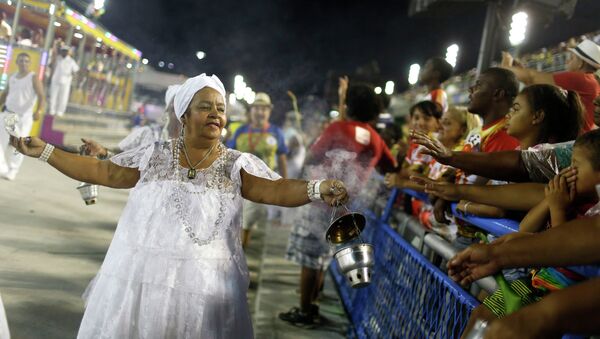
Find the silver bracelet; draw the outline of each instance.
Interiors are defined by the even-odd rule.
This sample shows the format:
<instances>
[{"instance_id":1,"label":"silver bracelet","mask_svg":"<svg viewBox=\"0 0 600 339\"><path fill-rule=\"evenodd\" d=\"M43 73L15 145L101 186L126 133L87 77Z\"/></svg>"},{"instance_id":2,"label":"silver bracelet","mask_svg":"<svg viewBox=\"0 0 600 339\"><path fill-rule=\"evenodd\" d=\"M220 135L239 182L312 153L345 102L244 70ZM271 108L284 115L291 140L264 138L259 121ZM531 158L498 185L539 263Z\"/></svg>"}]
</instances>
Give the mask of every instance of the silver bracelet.
<instances>
[{"instance_id":1,"label":"silver bracelet","mask_svg":"<svg viewBox=\"0 0 600 339\"><path fill-rule=\"evenodd\" d=\"M325 180L310 180L307 184L307 194L310 200L314 202L314 201L323 200L323 199L320 192L320 187L321 183Z\"/></svg>"},{"instance_id":2,"label":"silver bracelet","mask_svg":"<svg viewBox=\"0 0 600 339\"><path fill-rule=\"evenodd\" d=\"M472 204L471 203L471 201L467 201L464 205L464 213L465 215L469 214L468 211L468 205Z\"/></svg>"},{"instance_id":3,"label":"silver bracelet","mask_svg":"<svg viewBox=\"0 0 600 339\"><path fill-rule=\"evenodd\" d=\"M48 143L47 143L44 148L44 149L42 153L38 159L41 161L46 162L48 161L55 148L54 146Z\"/></svg>"}]
</instances>

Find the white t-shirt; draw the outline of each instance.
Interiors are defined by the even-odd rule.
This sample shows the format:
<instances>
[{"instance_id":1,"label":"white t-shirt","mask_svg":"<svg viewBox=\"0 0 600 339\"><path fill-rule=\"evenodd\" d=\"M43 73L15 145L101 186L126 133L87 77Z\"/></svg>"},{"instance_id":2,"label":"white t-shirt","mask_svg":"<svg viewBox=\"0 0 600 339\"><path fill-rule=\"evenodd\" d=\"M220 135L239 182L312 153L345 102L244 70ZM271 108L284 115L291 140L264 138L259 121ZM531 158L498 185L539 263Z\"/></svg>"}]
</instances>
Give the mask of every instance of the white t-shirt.
<instances>
[{"instance_id":1,"label":"white t-shirt","mask_svg":"<svg viewBox=\"0 0 600 339\"><path fill-rule=\"evenodd\" d=\"M35 74L31 72L22 78L18 78L16 73L9 78L9 90L5 105L8 111L15 113L21 116L33 114L33 109L37 100L37 96L33 86L33 78Z\"/></svg>"},{"instance_id":2,"label":"white t-shirt","mask_svg":"<svg viewBox=\"0 0 600 339\"><path fill-rule=\"evenodd\" d=\"M77 64L71 57L67 55L66 57L59 57L57 60L54 73L52 77L52 84L59 84L63 85L70 84L72 80L72 74L78 72L80 68Z\"/></svg>"}]
</instances>

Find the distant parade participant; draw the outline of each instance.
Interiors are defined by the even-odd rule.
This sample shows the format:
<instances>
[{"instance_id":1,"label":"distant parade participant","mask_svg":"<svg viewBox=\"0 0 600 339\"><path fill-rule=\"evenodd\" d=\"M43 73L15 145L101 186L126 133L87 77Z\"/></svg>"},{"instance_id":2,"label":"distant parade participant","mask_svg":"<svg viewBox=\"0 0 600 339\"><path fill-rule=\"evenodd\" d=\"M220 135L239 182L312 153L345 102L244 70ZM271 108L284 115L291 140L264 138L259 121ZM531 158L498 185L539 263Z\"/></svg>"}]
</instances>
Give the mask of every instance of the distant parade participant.
<instances>
[{"instance_id":1,"label":"distant parade participant","mask_svg":"<svg viewBox=\"0 0 600 339\"><path fill-rule=\"evenodd\" d=\"M142 145L159 141L165 141L177 137L180 131L180 125L175 117L174 112L173 101L176 93L181 85L172 85L168 87L165 96L165 110L163 118L163 125L162 129L158 129L153 126L143 126L135 129L118 144L117 148L110 149L91 139L82 139L83 145L81 146L85 155L94 156L104 159L111 157L113 155L136 148Z\"/></svg>"},{"instance_id":2,"label":"distant parade participant","mask_svg":"<svg viewBox=\"0 0 600 339\"><path fill-rule=\"evenodd\" d=\"M7 88L0 96L0 107L5 107L0 116L0 177L9 180L14 180L23 161L23 155L15 152L14 148L9 145L9 134L5 127L5 117L10 114L16 114L18 121L16 122L14 134L18 136L29 135L34 121L39 120L41 112L45 103L45 97L43 86L35 73L30 71L30 65L31 61L30 56L26 53L20 53L17 57L16 61L18 68L18 72L12 75L9 79ZM35 112L33 111L37 101L38 104Z\"/></svg>"},{"instance_id":3,"label":"distant parade participant","mask_svg":"<svg viewBox=\"0 0 600 339\"><path fill-rule=\"evenodd\" d=\"M63 116L66 110L69 98L72 79L73 77L80 69L77 63L70 55L70 48L67 46L62 46L55 64L50 87L50 102L49 113L54 116L54 115Z\"/></svg>"},{"instance_id":4,"label":"distant parade participant","mask_svg":"<svg viewBox=\"0 0 600 339\"><path fill-rule=\"evenodd\" d=\"M282 177L287 178L287 157L288 149L285 142L285 137L283 131L278 127L270 123L269 121L273 107L269 94L260 92L256 94L255 99L250 108L250 123L239 127L231 139L228 143L228 147L244 152L247 152L255 155L265 162L272 170L276 170ZM267 206L250 202L244 203L244 221L242 242L244 249L248 247L252 228L256 227L264 229L268 220L268 216L269 212Z\"/></svg>"},{"instance_id":5,"label":"distant parade participant","mask_svg":"<svg viewBox=\"0 0 600 339\"><path fill-rule=\"evenodd\" d=\"M46 162L67 176L76 180L117 188L132 188L104 261L96 277L86 291L86 307L78 334L78 339L97 338L200 338L245 339L254 337L247 297L249 282L248 270L240 239L242 219L241 211L243 198L258 203L292 207L301 206L317 200L333 205L345 204L349 199L344 184L338 180L317 180L311 181L283 179L256 156L227 148L220 141L227 120L225 87L217 77L202 75L186 80L175 96L175 113L182 125L181 137L166 142L143 145L103 161L62 151L36 137L11 138L11 142L20 152Z\"/></svg>"}]
</instances>

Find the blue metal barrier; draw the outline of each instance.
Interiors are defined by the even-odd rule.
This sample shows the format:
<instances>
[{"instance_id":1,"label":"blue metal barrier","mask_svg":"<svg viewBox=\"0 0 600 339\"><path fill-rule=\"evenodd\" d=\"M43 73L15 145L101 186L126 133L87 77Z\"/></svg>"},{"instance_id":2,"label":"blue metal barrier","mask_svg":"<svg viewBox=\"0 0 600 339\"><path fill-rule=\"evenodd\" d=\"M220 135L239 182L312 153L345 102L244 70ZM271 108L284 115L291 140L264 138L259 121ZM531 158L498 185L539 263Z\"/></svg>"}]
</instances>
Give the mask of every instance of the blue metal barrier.
<instances>
[{"instance_id":1,"label":"blue metal barrier","mask_svg":"<svg viewBox=\"0 0 600 339\"><path fill-rule=\"evenodd\" d=\"M375 263L372 283L368 287L361 289L352 289L334 261L331 268L331 272L337 284L342 300L354 327L349 335L361 338L458 338L466 325L471 311L478 303L472 296L462 289L396 233L389 225L378 220L371 220L371 224L364 229L363 238L373 244L375 249Z\"/></svg>"},{"instance_id":2,"label":"blue metal barrier","mask_svg":"<svg viewBox=\"0 0 600 339\"><path fill-rule=\"evenodd\" d=\"M514 232L518 232L519 228L519 222L515 220L505 218L501 219L487 218L470 215L465 215L457 210L457 205L455 202L452 206L452 211L455 217L465 221L472 225L477 227L485 231L490 234L497 236L502 236Z\"/></svg>"}]
</instances>

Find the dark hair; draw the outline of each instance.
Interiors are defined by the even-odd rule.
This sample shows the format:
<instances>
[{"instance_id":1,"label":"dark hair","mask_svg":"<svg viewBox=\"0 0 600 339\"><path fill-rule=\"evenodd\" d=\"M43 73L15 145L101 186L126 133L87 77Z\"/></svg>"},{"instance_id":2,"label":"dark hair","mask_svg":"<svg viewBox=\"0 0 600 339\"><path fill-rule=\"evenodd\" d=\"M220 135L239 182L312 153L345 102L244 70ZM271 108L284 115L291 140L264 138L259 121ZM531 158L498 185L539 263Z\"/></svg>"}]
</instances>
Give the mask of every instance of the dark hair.
<instances>
[{"instance_id":1,"label":"dark hair","mask_svg":"<svg viewBox=\"0 0 600 339\"><path fill-rule=\"evenodd\" d=\"M32 37L32 33L30 29L26 28L23 28L21 32L21 38L28 39L30 39Z\"/></svg>"},{"instance_id":2,"label":"dark hair","mask_svg":"<svg viewBox=\"0 0 600 339\"><path fill-rule=\"evenodd\" d=\"M26 57L30 59L31 59L30 55L29 54L25 52L22 52L17 55L17 59L21 57Z\"/></svg>"},{"instance_id":3,"label":"dark hair","mask_svg":"<svg viewBox=\"0 0 600 339\"><path fill-rule=\"evenodd\" d=\"M453 68L451 64L447 62L444 58L439 57L435 57L428 60L432 64L433 68L433 70L438 72L439 76L438 80L441 84L442 83L446 81L451 77L453 72Z\"/></svg>"},{"instance_id":4,"label":"dark hair","mask_svg":"<svg viewBox=\"0 0 600 339\"><path fill-rule=\"evenodd\" d=\"M411 107L409 112L411 117L413 116L416 109L418 109L424 114L427 116L437 118L435 119L440 119L442 115L443 112L441 111L440 106L435 103L431 101L421 101Z\"/></svg>"},{"instance_id":5,"label":"dark hair","mask_svg":"<svg viewBox=\"0 0 600 339\"><path fill-rule=\"evenodd\" d=\"M525 96L533 112L542 110L544 113L542 132L539 143L557 143L576 139L581 132L585 111L577 93L573 91L565 91L555 85L537 84L526 87L520 93Z\"/></svg>"},{"instance_id":6,"label":"dark hair","mask_svg":"<svg viewBox=\"0 0 600 339\"><path fill-rule=\"evenodd\" d=\"M584 134L577 138L574 144L574 147L581 147L585 148L588 152L590 156L589 162L590 161L594 170L599 172L600 168L600 129L596 129L588 132Z\"/></svg>"},{"instance_id":7,"label":"dark hair","mask_svg":"<svg viewBox=\"0 0 600 339\"><path fill-rule=\"evenodd\" d=\"M354 120L362 122L370 122L377 118L382 109L381 98L374 92L374 88L372 86L364 84L355 84L349 86L346 99L348 117Z\"/></svg>"},{"instance_id":8,"label":"dark hair","mask_svg":"<svg viewBox=\"0 0 600 339\"><path fill-rule=\"evenodd\" d=\"M519 84L515 75L512 71L501 68L496 67L492 67L482 72L481 75L491 76L496 89L504 90L507 100L511 105L518 93Z\"/></svg>"}]
</instances>

